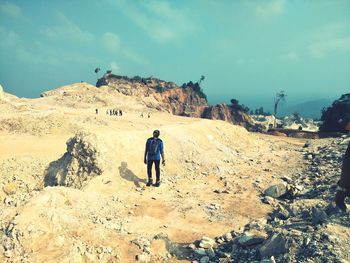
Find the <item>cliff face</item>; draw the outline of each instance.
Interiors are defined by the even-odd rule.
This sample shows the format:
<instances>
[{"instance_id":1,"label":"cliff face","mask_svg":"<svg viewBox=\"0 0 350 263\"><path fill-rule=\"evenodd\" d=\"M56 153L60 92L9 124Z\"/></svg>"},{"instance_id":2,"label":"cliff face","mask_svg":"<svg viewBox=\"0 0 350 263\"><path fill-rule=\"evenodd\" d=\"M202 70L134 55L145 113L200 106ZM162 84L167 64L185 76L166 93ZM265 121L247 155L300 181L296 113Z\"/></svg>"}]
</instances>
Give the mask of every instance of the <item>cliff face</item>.
<instances>
[{"instance_id":1,"label":"cliff face","mask_svg":"<svg viewBox=\"0 0 350 263\"><path fill-rule=\"evenodd\" d=\"M154 78L143 78L137 77L131 78L110 74L106 74L100 79L99 79L96 85L98 87L103 86L107 86L125 95L132 96L136 96L143 99L147 106L147 107L169 112L176 115L195 117L200 117L202 110L207 106L207 102L205 98L201 97L189 86L180 87L172 82L168 82Z\"/></svg>"},{"instance_id":2,"label":"cliff face","mask_svg":"<svg viewBox=\"0 0 350 263\"><path fill-rule=\"evenodd\" d=\"M218 105L206 107L202 113L201 117L203 118L219 120L223 120L231 123L234 124L242 126L248 129L249 130L254 130L257 125L255 125L253 120L247 113L234 109L230 106L223 104L218 104Z\"/></svg>"},{"instance_id":3,"label":"cliff face","mask_svg":"<svg viewBox=\"0 0 350 263\"><path fill-rule=\"evenodd\" d=\"M246 127L247 129L251 129L255 126L253 121L248 114L241 111L233 110L231 107L224 104L220 104L215 106L209 106L204 94L202 92L198 92L198 84L194 84L191 82L180 87L173 82L168 82L154 78L143 78L137 77L131 78L109 74L105 74L96 84L97 87L106 86L125 95L132 96L136 96L143 99L147 106L147 107L169 112L175 115L202 118L221 120Z\"/></svg>"},{"instance_id":4,"label":"cliff face","mask_svg":"<svg viewBox=\"0 0 350 263\"><path fill-rule=\"evenodd\" d=\"M346 124L350 121L350 93L346 93L348 94L343 94L338 100L334 101L332 105L325 110L322 115L321 120L323 123L320 128L320 131L327 132L347 132L345 129Z\"/></svg>"}]
</instances>

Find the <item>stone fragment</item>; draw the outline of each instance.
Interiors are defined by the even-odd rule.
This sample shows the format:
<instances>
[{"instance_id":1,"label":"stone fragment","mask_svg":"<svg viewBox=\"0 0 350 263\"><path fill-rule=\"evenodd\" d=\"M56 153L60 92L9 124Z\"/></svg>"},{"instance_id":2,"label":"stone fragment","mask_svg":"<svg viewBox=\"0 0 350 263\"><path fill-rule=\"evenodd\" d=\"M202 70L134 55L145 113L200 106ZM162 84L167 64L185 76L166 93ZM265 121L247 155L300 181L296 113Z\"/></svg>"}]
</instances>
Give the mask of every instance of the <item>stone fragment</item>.
<instances>
[{"instance_id":1,"label":"stone fragment","mask_svg":"<svg viewBox=\"0 0 350 263\"><path fill-rule=\"evenodd\" d=\"M322 224L327 222L327 217L328 219L326 212L322 210L319 208L313 207L312 210L312 222L315 226L319 224Z\"/></svg>"},{"instance_id":2,"label":"stone fragment","mask_svg":"<svg viewBox=\"0 0 350 263\"><path fill-rule=\"evenodd\" d=\"M3 191L8 195L12 195L16 193L18 188L16 184L11 182L12 183L9 183L3 186Z\"/></svg>"},{"instance_id":3,"label":"stone fragment","mask_svg":"<svg viewBox=\"0 0 350 263\"><path fill-rule=\"evenodd\" d=\"M199 247L207 249L207 248L211 248L215 246L216 244L215 240L212 239L208 237L204 236L201 240L199 244Z\"/></svg>"},{"instance_id":4,"label":"stone fragment","mask_svg":"<svg viewBox=\"0 0 350 263\"><path fill-rule=\"evenodd\" d=\"M286 194L287 192L287 187L285 183L278 183L280 184L273 185L267 188L264 192L265 195L268 196L275 198L278 198Z\"/></svg>"},{"instance_id":5,"label":"stone fragment","mask_svg":"<svg viewBox=\"0 0 350 263\"><path fill-rule=\"evenodd\" d=\"M206 256L206 252L204 248L198 248L194 250L194 253L196 257L201 257Z\"/></svg>"},{"instance_id":6,"label":"stone fragment","mask_svg":"<svg viewBox=\"0 0 350 263\"><path fill-rule=\"evenodd\" d=\"M264 242L267 237L267 234L264 232L253 229L254 230L247 231L243 233L240 237L238 241L240 245L245 247L247 246L256 245L261 243Z\"/></svg>"},{"instance_id":7,"label":"stone fragment","mask_svg":"<svg viewBox=\"0 0 350 263\"><path fill-rule=\"evenodd\" d=\"M200 259L200 263L208 263L210 260L211 259L207 256L205 256Z\"/></svg>"},{"instance_id":8,"label":"stone fragment","mask_svg":"<svg viewBox=\"0 0 350 263\"><path fill-rule=\"evenodd\" d=\"M206 253L209 258L214 258L215 256L215 252L213 248L208 248L210 249L206 249Z\"/></svg>"},{"instance_id":9,"label":"stone fragment","mask_svg":"<svg viewBox=\"0 0 350 263\"><path fill-rule=\"evenodd\" d=\"M285 239L282 234L274 234L271 238L266 241L258 250L259 254L262 259L268 257L275 256L286 253L287 251L287 244Z\"/></svg>"},{"instance_id":10,"label":"stone fragment","mask_svg":"<svg viewBox=\"0 0 350 263\"><path fill-rule=\"evenodd\" d=\"M260 263L276 263L274 256L270 257L271 258L261 260Z\"/></svg>"},{"instance_id":11,"label":"stone fragment","mask_svg":"<svg viewBox=\"0 0 350 263\"><path fill-rule=\"evenodd\" d=\"M137 254L136 259L139 263L140 262L144 263L152 261L151 260L151 256L148 254L144 254L146 253L138 255Z\"/></svg>"}]
</instances>

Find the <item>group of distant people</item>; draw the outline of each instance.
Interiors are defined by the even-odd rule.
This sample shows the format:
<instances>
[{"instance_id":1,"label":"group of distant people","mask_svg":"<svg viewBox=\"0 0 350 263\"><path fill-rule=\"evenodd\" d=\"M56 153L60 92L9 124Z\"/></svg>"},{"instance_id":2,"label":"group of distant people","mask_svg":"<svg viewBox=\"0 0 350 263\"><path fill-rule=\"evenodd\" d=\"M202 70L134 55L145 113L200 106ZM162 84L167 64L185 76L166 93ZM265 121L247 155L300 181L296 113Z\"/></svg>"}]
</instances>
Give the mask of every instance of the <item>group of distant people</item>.
<instances>
[{"instance_id":1,"label":"group of distant people","mask_svg":"<svg viewBox=\"0 0 350 263\"><path fill-rule=\"evenodd\" d=\"M148 111L147 118L150 118L151 117L151 113L149 112ZM142 112L140 115L141 118L145 117L144 113Z\"/></svg>"},{"instance_id":2,"label":"group of distant people","mask_svg":"<svg viewBox=\"0 0 350 263\"><path fill-rule=\"evenodd\" d=\"M119 109L107 109L106 112L107 115L121 116L123 115L123 111ZM99 114L99 111L96 107L95 112L97 114Z\"/></svg>"}]
</instances>

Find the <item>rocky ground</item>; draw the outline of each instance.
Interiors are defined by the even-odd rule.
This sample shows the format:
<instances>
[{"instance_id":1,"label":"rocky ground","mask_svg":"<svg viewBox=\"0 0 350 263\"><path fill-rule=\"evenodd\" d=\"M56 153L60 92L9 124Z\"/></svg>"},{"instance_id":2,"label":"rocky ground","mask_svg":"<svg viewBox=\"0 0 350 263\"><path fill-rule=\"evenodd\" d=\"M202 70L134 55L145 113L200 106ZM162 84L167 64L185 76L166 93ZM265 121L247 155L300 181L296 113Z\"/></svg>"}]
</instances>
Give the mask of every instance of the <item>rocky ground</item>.
<instances>
[{"instance_id":1,"label":"rocky ground","mask_svg":"<svg viewBox=\"0 0 350 263\"><path fill-rule=\"evenodd\" d=\"M57 90L43 98L31 100L14 98L5 94L0 106L4 109L0 119L4 125L0 126L0 224L0 262L257 262L348 262L350 247L349 214L340 212L330 205L335 192L335 185L339 176L341 159L347 145L346 138L314 140L287 138L247 132L244 128L220 121L180 117L153 111L150 118L140 118L140 112L149 110L133 98L105 90L94 91L93 87L71 87ZM146 187L145 167L143 161L144 143L155 128L159 128L165 145L167 164L162 169L162 183L160 188ZM105 111L117 105L125 111L123 116L108 116ZM100 114L95 115L95 108L99 108Z\"/></svg>"},{"instance_id":2,"label":"rocky ground","mask_svg":"<svg viewBox=\"0 0 350 263\"><path fill-rule=\"evenodd\" d=\"M262 201L273 205L275 210L264 220L253 221L246 225L242 232L231 231L221 236L213 238L204 237L188 246L190 256L201 262L347 262L350 258L350 235L349 231L350 223L350 214L339 210L333 203L336 190L336 183L339 179L340 169L343 155L350 140L350 136L339 139L320 140L307 142L301 151L304 156L304 168L300 171L295 171L291 177L282 177L283 183L273 185L266 189L262 197Z\"/></svg>"}]
</instances>

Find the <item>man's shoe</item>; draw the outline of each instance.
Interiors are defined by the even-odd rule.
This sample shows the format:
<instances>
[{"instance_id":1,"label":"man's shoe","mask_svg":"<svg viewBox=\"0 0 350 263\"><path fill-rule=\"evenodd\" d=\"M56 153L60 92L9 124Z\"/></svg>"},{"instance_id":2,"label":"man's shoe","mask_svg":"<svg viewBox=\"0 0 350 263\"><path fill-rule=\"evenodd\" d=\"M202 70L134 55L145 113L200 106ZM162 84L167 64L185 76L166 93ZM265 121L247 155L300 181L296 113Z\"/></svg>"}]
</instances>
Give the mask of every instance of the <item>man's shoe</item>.
<instances>
[{"instance_id":1,"label":"man's shoe","mask_svg":"<svg viewBox=\"0 0 350 263\"><path fill-rule=\"evenodd\" d=\"M148 180L147 184L145 185L149 187L150 186L154 183L153 182L152 180Z\"/></svg>"},{"instance_id":2,"label":"man's shoe","mask_svg":"<svg viewBox=\"0 0 350 263\"><path fill-rule=\"evenodd\" d=\"M335 199L335 202L338 208L342 210L344 212L346 212L347 208L345 203L344 201L346 197L346 192L341 191L337 191Z\"/></svg>"},{"instance_id":3,"label":"man's shoe","mask_svg":"<svg viewBox=\"0 0 350 263\"><path fill-rule=\"evenodd\" d=\"M154 185L155 187L159 187L160 186L160 182L158 180Z\"/></svg>"}]
</instances>

